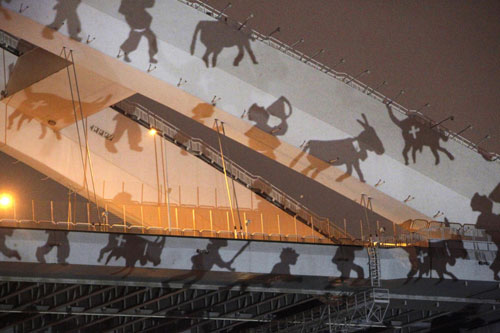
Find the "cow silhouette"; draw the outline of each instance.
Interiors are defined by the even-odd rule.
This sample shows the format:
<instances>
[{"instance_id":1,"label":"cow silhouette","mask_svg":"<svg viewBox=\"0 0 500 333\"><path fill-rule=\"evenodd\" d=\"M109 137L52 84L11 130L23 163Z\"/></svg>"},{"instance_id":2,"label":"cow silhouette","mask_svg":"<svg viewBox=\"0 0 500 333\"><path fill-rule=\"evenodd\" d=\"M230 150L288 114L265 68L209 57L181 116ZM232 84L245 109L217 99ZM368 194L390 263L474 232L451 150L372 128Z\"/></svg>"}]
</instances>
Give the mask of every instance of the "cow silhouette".
<instances>
[{"instance_id":1,"label":"cow silhouette","mask_svg":"<svg viewBox=\"0 0 500 333\"><path fill-rule=\"evenodd\" d=\"M77 8L81 2L81 0L57 0L58 3L52 8L56 11L56 15L52 23L45 27L42 33L45 38L50 39L54 38L53 34L54 30L59 30L63 26L64 22L67 22L68 30L70 37L75 40L81 41L81 37L78 36L81 31L81 23L78 16L77 12Z\"/></svg>"},{"instance_id":2,"label":"cow silhouette","mask_svg":"<svg viewBox=\"0 0 500 333\"><path fill-rule=\"evenodd\" d=\"M301 172L306 175L312 170L311 178L315 178L319 173L327 168L331 165L346 165L346 172L335 180L339 182L349 177L352 173L354 167L359 177L360 181L365 182L364 176L360 168L360 161L366 160L369 150L379 155L383 154L385 150L383 145L374 128L368 122L366 116L362 113L363 121L357 120L358 123L363 127L363 131L356 137L330 141L310 140L304 146L303 151L291 162L290 167L293 167L306 152L310 152L307 156L310 165ZM321 165L315 162L314 157L322 160L330 165Z\"/></svg>"},{"instance_id":3,"label":"cow silhouette","mask_svg":"<svg viewBox=\"0 0 500 333\"><path fill-rule=\"evenodd\" d=\"M255 56L250 46L250 37L238 31L229 29L224 23L217 21L200 21L196 26L190 49L192 55L194 54L196 42L199 34L200 34L200 41L205 45L206 49L205 53L202 58L204 61L207 67L209 67L209 57L212 53L212 67L215 67L217 62L217 58L224 48L227 48L235 46L238 48L238 53L233 62L233 66L238 66L242 59L243 59L245 50L247 51L253 63L258 64Z\"/></svg>"},{"instance_id":4,"label":"cow silhouette","mask_svg":"<svg viewBox=\"0 0 500 333\"><path fill-rule=\"evenodd\" d=\"M152 17L146 10L146 8L151 8L155 5L155 0L122 0L121 4L119 8L119 13L123 14L127 23L131 29L128 38L120 47L124 54L124 60L127 62L132 62L128 55L132 52L137 49L140 41L143 36L147 39L149 48L150 63L157 63L157 60L153 57L158 53L157 39L155 34L151 29Z\"/></svg>"},{"instance_id":5,"label":"cow silhouette","mask_svg":"<svg viewBox=\"0 0 500 333\"><path fill-rule=\"evenodd\" d=\"M100 250L98 261L100 262L106 253L108 253L105 263L107 265L113 257L116 261L123 257L125 260L125 267L116 273L116 274L128 269L128 271L124 276L128 276L138 262L143 266L150 262L155 266L159 265L161 261L161 253L165 244L165 237L157 237L156 241L151 241L140 236L134 235L110 234L109 237L108 243L104 248Z\"/></svg>"},{"instance_id":6,"label":"cow silhouette","mask_svg":"<svg viewBox=\"0 0 500 333\"><path fill-rule=\"evenodd\" d=\"M446 149L440 146L440 140L447 141L448 137L441 133L432 130L429 126L418 121L416 117L412 115L408 116L406 119L400 120L396 118L392 110L390 103L386 103L386 105L391 121L401 129L403 138L405 143L402 153L405 161L405 165L409 165L408 158L408 154L411 149L413 163L416 163L416 151L422 152L424 146L429 147L435 158L435 165L439 164L440 160L439 151L440 151L446 154L450 160L454 160L454 156Z\"/></svg>"}]
</instances>

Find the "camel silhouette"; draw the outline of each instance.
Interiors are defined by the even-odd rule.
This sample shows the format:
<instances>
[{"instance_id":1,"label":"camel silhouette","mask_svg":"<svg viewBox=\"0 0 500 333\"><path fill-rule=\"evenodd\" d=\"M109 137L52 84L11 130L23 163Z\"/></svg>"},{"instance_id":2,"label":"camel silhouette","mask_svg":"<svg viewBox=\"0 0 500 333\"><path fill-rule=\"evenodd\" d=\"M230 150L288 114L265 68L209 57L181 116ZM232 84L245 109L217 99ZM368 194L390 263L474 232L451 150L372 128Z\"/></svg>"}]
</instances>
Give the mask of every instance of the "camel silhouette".
<instances>
[{"instance_id":1,"label":"camel silhouette","mask_svg":"<svg viewBox=\"0 0 500 333\"><path fill-rule=\"evenodd\" d=\"M224 48L227 48L235 46L238 48L238 53L233 62L233 66L238 66L244 56L244 51L246 50L254 64L258 64L255 56L250 46L250 37L239 31L229 29L224 23L217 21L200 21L197 25L195 29L190 49L192 55L194 54L196 42L199 34L200 34L200 41L205 45L206 49L205 53L202 58L204 61L207 67L209 67L209 57L212 53L212 67L215 67L217 63L217 58Z\"/></svg>"},{"instance_id":2,"label":"camel silhouette","mask_svg":"<svg viewBox=\"0 0 500 333\"><path fill-rule=\"evenodd\" d=\"M416 151L422 152L424 146L429 147L435 158L435 165L439 164L440 158L438 151L440 151L446 154L450 160L454 160L454 156L446 149L440 146L440 140L446 141L449 139L445 135L432 130L428 125L423 124L417 120L415 116L410 116L402 120L396 118L392 110L390 103L386 103L386 105L391 121L401 129L403 138L405 143L402 153L405 161L405 165L409 165L408 158L408 154L411 149L413 163L416 163Z\"/></svg>"},{"instance_id":3,"label":"camel silhouette","mask_svg":"<svg viewBox=\"0 0 500 333\"><path fill-rule=\"evenodd\" d=\"M52 8L56 11L56 15L53 22L45 27L41 34L48 39L54 39L54 30L58 30L61 28L65 21L67 22L68 32L71 38L80 42L82 38L78 36L81 31L81 23L78 16L77 12L77 8L81 2L81 0L57 0L58 3Z\"/></svg>"},{"instance_id":4,"label":"camel silhouette","mask_svg":"<svg viewBox=\"0 0 500 333\"><path fill-rule=\"evenodd\" d=\"M121 49L124 53L124 60L127 62L132 62L128 55L132 52L136 50L142 37L147 39L149 47L149 51L150 63L155 63L159 62L154 57L158 52L157 39L155 34L151 29L152 17L146 10L146 8L151 8L155 5L155 0L122 0L121 4L119 8L119 13L123 14L127 23L131 28L128 39L120 46Z\"/></svg>"},{"instance_id":5,"label":"camel silhouette","mask_svg":"<svg viewBox=\"0 0 500 333\"><path fill-rule=\"evenodd\" d=\"M281 136L285 135L288 129L287 119L292 115L293 110L291 104L285 97L282 96L270 105L270 106L266 108L255 103L248 109L248 119L256 124L244 134L251 138L249 145L252 149L263 153L271 158L275 158L274 150L278 148L281 143L277 138L266 138L265 145L257 143L254 138L259 136L259 130L275 136ZM275 126L270 126L269 121L271 116L275 117L280 119L280 123Z\"/></svg>"},{"instance_id":6,"label":"camel silhouette","mask_svg":"<svg viewBox=\"0 0 500 333\"><path fill-rule=\"evenodd\" d=\"M314 179L319 173L327 168L331 165L346 165L346 170L345 174L338 177L336 181L340 182L349 177L352 173L354 167L359 177L360 181L365 182L364 176L360 168L360 161L364 161L368 156L368 151L372 151L379 155L383 154L385 150L383 145L374 128L368 122L366 116L362 113L363 121L357 120L358 123L363 127L363 131L356 137L337 140L325 141L311 140L306 143L303 150L291 163L289 167L293 167L303 155L309 152L308 159L310 165L301 172L306 175L313 170L311 177ZM328 163L329 165L320 165L315 162L314 157L318 158Z\"/></svg>"}]
</instances>

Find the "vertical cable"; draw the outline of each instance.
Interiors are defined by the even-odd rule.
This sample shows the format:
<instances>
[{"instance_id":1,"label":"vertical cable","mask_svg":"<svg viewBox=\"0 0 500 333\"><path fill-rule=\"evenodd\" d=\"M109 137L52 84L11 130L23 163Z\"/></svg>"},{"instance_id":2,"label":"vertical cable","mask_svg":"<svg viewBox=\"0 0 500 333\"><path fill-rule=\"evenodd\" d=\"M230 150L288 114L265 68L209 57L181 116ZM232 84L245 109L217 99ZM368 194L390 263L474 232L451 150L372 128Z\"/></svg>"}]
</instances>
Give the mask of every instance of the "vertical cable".
<instances>
[{"instance_id":1,"label":"vertical cable","mask_svg":"<svg viewBox=\"0 0 500 333\"><path fill-rule=\"evenodd\" d=\"M168 173L167 156L166 158L167 153L167 149L163 142L164 140L162 136L160 143L161 143L162 159L163 176L164 180L165 188L166 188L165 193L167 204L168 219L168 223L169 231L171 231L171 220L170 209L169 190Z\"/></svg>"},{"instance_id":2,"label":"vertical cable","mask_svg":"<svg viewBox=\"0 0 500 333\"><path fill-rule=\"evenodd\" d=\"M235 174L234 173L234 162L229 159L231 169L230 170L231 173L233 177L231 177L232 186L233 188L233 192L237 214L240 230L241 233L243 230L243 228L241 220L239 206L237 196L234 179ZM224 124L222 121L221 124L222 130L224 137L226 137L225 128L224 129ZM226 155L229 155L229 151L227 147L226 148Z\"/></svg>"},{"instance_id":3,"label":"vertical cable","mask_svg":"<svg viewBox=\"0 0 500 333\"><path fill-rule=\"evenodd\" d=\"M93 168L88 141L88 128L86 119L84 117L79 88L77 77L75 64L72 50L70 50L71 61L73 66L73 70L75 79L75 84L78 100L80 111L80 115L84 134L86 151L86 156L85 165L88 159L91 177L91 181L93 189L94 197L95 202L99 221L101 221L100 210L97 198L94 179Z\"/></svg>"},{"instance_id":4,"label":"vertical cable","mask_svg":"<svg viewBox=\"0 0 500 333\"><path fill-rule=\"evenodd\" d=\"M5 51L6 50L2 49L3 66L3 70L4 88L4 96L8 95L7 94L7 77L6 66Z\"/></svg>"},{"instance_id":5,"label":"vertical cable","mask_svg":"<svg viewBox=\"0 0 500 333\"><path fill-rule=\"evenodd\" d=\"M223 170L225 178L226 187L228 195L228 199L229 201L232 219L234 231L234 235L237 239L237 235L235 222L233 209L230 190L229 183L227 178L227 174L224 157L222 145L219 128L217 119L215 119L215 122L218 136L218 140L220 151L222 162Z\"/></svg>"}]
</instances>

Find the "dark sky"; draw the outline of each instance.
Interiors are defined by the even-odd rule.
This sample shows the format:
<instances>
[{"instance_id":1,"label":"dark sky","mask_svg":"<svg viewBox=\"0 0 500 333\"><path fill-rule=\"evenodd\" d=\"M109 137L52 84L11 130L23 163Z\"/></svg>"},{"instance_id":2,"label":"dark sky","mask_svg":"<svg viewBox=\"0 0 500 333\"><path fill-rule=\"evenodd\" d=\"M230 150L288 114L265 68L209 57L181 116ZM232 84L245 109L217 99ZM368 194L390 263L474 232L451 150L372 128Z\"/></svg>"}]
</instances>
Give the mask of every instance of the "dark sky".
<instances>
[{"instance_id":1,"label":"dark sky","mask_svg":"<svg viewBox=\"0 0 500 333\"><path fill-rule=\"evenodd\" d=\"M281 31L273 36L291 45L302 37L306 41L297 47L310 56L323 48L327 51L316 59L330 66L337 64L340 58L345 58L347 62L335 68L354 76L369 68L371 73L360 79L373 88L385 81L389 84L379 90L389 97L395 97L402 88L407 92L396 101L406 107L416 109L428 102L432 105L421 111L437 122L453 114L456 120L445 124L456 133L470 124L474 127L463 134L474 142L478 142L487 134L491 135L490 139L483 142L480 146L489 151L500 152L500 0L424 0L420 1L408 0L394 1L384 0L200 0L220 10L230 2L233 6L225 11L232 18L242 21L252 12L254 16L247 25L266 35L280 25Z\"/></svg>"}]
</instances>

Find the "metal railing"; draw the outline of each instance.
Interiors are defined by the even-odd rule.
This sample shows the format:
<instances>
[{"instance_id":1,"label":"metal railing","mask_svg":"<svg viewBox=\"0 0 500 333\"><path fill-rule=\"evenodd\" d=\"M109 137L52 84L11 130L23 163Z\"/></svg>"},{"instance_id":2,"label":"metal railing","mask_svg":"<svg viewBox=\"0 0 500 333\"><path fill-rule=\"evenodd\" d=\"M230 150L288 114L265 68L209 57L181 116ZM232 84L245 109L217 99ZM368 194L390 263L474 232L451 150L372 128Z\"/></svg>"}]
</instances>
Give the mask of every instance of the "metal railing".
<instances>
[{"instance_id":1,"label":"metal railing","mask_svg":"<svg viewBox=\"0 0 500 333\"><path fill-rule=\"evenodd\" d=\"M234 179L261 196L285 211L297 217L297 219L311 227L327 237L334 239L350 237L345 231L327 218L321 217L315 214L306 207L289 196L284 192L263 178L252 174L236 163L230 160L230 166L227 173ZM146 108L138 104L127 101L121 101L113 106L113 108L148 128L154 128L159 135L181 147L222 171L222 158L220 152L198 138L194 138L180 130L172 124L154 114Z\"/></svg>"},{"instance_id":2,"label":"metal railing","mask_svg":"<svg viewBox=\"0 0 500 333\"><path fill-rule=\"evenodd\" d=\"M381 102L391 101L392 108L406 116L410 116L418 118L423 122L431 124L437 123L417 110L411 110L393 101L386 96L346 73L338 72L289 45L284 43L273 37L264 35L253 29L243 26L241 22L230 18L225 14L214 8L200 1L182 0L178 1L195 9L215 19L224 21L228 26L246 33L251 38L257 40L273 48L318 70L327 75L348 85ZM491 161L495 161L500 164L500 154L486 151L468 139L442 125L434 127L435 131L443 134L470 149L480 154Z\"/></svg>"}]
</instances>

